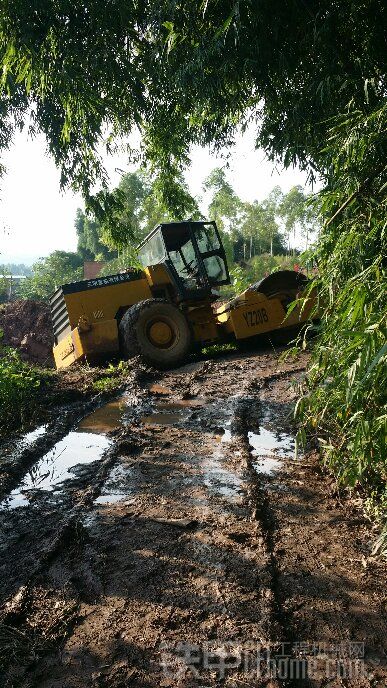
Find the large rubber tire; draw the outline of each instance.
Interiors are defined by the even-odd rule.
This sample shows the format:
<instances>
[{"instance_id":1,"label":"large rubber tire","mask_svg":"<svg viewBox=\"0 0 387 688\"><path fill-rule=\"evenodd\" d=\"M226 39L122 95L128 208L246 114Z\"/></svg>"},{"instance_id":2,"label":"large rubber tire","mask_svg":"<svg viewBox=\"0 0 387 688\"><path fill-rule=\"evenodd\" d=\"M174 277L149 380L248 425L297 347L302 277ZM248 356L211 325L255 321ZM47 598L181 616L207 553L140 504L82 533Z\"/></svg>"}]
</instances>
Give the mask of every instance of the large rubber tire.
<instances>
[{"instance_id":1,"label":"large rubber tire","mask_svg":"<svg viewBox=\"0 0 387 688\"><path fill-rule=\"evenodd\" d=\"M158 368L165 368L172 367L184 361L192 346L192 335L187 321L183 313L173 304L163 299L149 299L134 305L126 311L119 325L119 329L121 350L125 357L130 358L139 355L148 363ZM158 341L154 338L152 333L158 334Z\"/></svg>"}]
</instances>

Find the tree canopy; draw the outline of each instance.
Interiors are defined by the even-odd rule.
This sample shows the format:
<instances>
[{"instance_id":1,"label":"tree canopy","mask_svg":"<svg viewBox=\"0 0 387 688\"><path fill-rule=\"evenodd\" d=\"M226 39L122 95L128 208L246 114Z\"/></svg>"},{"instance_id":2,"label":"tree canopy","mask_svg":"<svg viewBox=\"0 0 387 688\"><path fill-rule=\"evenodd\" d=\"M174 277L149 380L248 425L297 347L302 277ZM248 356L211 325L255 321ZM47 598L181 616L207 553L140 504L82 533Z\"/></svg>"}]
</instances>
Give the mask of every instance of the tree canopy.
<instances>
[{"instance_id":1,"label":"tree canopy","mask_svg":"<svg viewBox=\"0 0 387 688\"><path fill-rule=\"evenodd\" d=\"M0 12L0 147L7 146L13 130L31 114L32 130L44 132L49 149L62 172L62 181L79 187L99 218L123 212L120 194L108 194L99 149L102 140L110 151L117 140L139 127L143 136L141 155L156 176L158 196L166 208L183 217L187 199L178 178L188 161L190 145L208 143L217 148L232 143L236 131L250 123L255 124L257 145L264 147L269 157L307 169L312 179L317 173L326 185L318 201L325 224L315 255L319 265L319 289L326 307L323 317L323 335L316 349L302 414L325 440L325 455L340 479L352 485L375 483L375 476L385 476L384 458L385 414L381 413L381 389L385 388L386 281L385 268L386 156L387 151L386 58L385 44L387 5L383 0L307 0L210 0L203 2L167 0L135 2L90 0L70 3L66 0L31 3L24 0L4 0ZM91 192L98 177L102 180L102 190L93 196ZM286 221L291 232L291 212ZM129 151L133 159L139 152Z\"/></svg>"},{"instance_id":2,"label":"tree canopy","mask_svg":"<svg viewBox=\"0 0 387 688\"><path fill-rule=\"evenodd\" d=\"M82 268L83 260L79 254L73 252L59 251L55 251L45 258L42 258L33 265L33 274L25 279L21 285L19 291L20 295L30 298L41 299L47 299L60 285L82 279L83 272Z\"/></svg>"},{"instance_id":3,"label":"tree canopy","mask_svg":"<svg viewBox=\"0 0 387 688\"><path fill-rule=\"evenodd\" d=\"M24 120L30 111L33 129L45 132L50 150L61 169L63 183L72 182L88 196L98 174L104 176L98 146L102 140L110 150L116 136L126 136L137 126L143 131L146 160L163 171L163 197L177 208L182 201L175 187L176 174L187 159L190 143L207 142L217 145L228 144L238 124L256 120L258 141L270 154L282 157L287 164L297 162L326 173L321 148L330 126L330 118L348 109L369 112L384 96L386 4L379 0L353 0L349 3L338 3L333 0L312 0L306 4L297 0L266 0L242 3L238 0L211 0L205 3L168 1L131 3L115 0L108 3L98 0L70 3L64 0L35 3L5 1L0 14L0 56L2 72L0 144L6 145L13 127ZM102 194L95 200L110 207L112 199Z\"/></svg>"}]
</instances>

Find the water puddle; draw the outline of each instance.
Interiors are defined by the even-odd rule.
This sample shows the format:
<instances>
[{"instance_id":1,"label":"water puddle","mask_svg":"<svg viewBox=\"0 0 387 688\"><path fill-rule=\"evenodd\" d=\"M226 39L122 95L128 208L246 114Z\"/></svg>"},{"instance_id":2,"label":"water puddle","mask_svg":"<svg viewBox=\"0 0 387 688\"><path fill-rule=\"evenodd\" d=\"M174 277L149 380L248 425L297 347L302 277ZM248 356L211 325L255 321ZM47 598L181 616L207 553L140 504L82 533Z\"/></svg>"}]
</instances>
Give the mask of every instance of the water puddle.
<instances>
[{"instance_id":1,"label":"water puddle","mask_svg":"<svg viewBox=\"0 0 387 688\"><path fill-rule=\"evenodd\" d=\"M283 464L280 460L268 457L260 457L258 461L253 462L253 467L255 471L259 474L267 475L271 475L276 472L281 468Z\"/></svg>"},{"instance_id":2,"label":"water puddle","mask_svg":"<svg viewBox=\"0 0 387 688\"><path fill-rule=\"evenodd\" d=\"M279 470L283 464L281 457L288 457L294 455L295 447L295 442L294 437L284 432L279 431L273 432L263 425L257 433L250 431L248 433L248 438L251 449L251 455L257 459L253 463L253 467L258 474L271 475Z\"/></svg>"},{"instance_id":3,"label":"water puddle","mask_svg":"<svg viewBox=\"0 0 387 688\"><path fill-rule=\"evenodd\" d=\"M293 437L285 433L281 432L274 433L265 427L261 427L258 433L248 432L248 438L251 448L258 454L262 454L272 456L282 455L283 456L293 456L295 443Z\"/></svg>"},{"instance_id":4,"label":"water puddle","mask_svg":"<svg viewBox=\"0 0 387 688\"><path fill-rule=\"evenodd\" d=\"M209 491L216 496L224 497L231 501L240 501L243 490L243 481L233 472L222 465L222 460L224 457L224 451L222 447L218 445L210 458L205 461L203 465L204 475L204 482ZM229 428L230 422L226 423L224 434L220 439L220 443L231 441L231 432Z\"/></svg>"},{"instance_id":5,"label":"water puddle","mask_svg":"<svg viewBox=\"0 0 387 688\"><path fill-rule=\"evenodd\" d=\"M77 431L81 432L102 434L106 434L118 428L122 425L123 417L125 411L127 407L126 398L127 397L123 396L100 407L80 421L77 427Z\"/></svg>"},{"instance_id":6,"label":"water puddle","mask_svg":"<svg viewBox=\"0 0 387 688\"><path fill-rule=\"evenodd\" d=\"M232 438L231 427L231 421L227 421L229 422L225 423L223 436L222 434L221 438L221 442L230 442Z\"/></svg>"},{"instance_id":7,"label":"water puddle","mask_svg":"<svg viewBox=\"0 0 387 688\"><path fill-rule=\"evenodd\" d=\"M29 497L41 491L51 492L55 490L66 480L73 476L76 472L76 467L100 460L105 452L111 446L111 440L105 435L121 425L124 412L126 408L126 397L122 396L97 409L80 421L74 430L70 432L37 462L24 477L20 485L0 504L0 508L12 509L23 506L27 506L30 502ZM46 431L46 426L41 426L23 437L23 443L31 444Z\"/></svg>"},{"instance_id":8,"label":"water puddle","mask_svg":"<svg viewBox=\"0 0 387 688\"><path fill-rule=\"evenodd\" d=\"M211 493L217 496L225 497L232 501L241 499L243 485L242 480L234 473L222 467L216 457L212 457L211 459L207 460L204 466L204 483Z\"/></svg>"},{"instance_id":9,"label":"water puddle","mask_svg":"<svg viewBox=\"0 0 387 688\"><path fill-rule=\"evenodd\" d=\"M204 398L193 398L191 399L181 399L170 401L159 401L154 404L154 412L141 417L141 423L148 425L175 425L187 419L190 409L206 406L207 402Z\"/></svg>"},{"instance_id":10,"label":"water puddle","mask_svg":"<svg viewBox=\"0 0 387 688\"><path fill-rule=\"evenodd\" d=\"M87 464L100 459L111 443L110 439L102 435L72 431L64 438L56 443L54 447L35 464L26 475L20 485L0 504L0 508L8 508L12 509L21 506L29 505L29 494L38 491L53 491L67 479L73 476L75 466Z\"/></svg>"},{"instance_id":11,"label":"water puddle","mask_svg":"<svg viewBox=\"0 0 387 688\"><path fill-rule=\"evenodd\" d=\"M24 435L21 441L21 443L25 446L29 446L34 443L37 439L46 433L47 429L47 425L41 425L34 430L29 432Z\"/></svg>"},{"instance_id":12,"label":"water puddle","mask_svg":"<svg viewBox=\"0 0 387 688\"><path fill-rule=\"evenodd\" d=\"M182 420L181 414L175 413L152 413L141 418L141 422L146 425L175 425Z\"/></svg>"}]
</instances>

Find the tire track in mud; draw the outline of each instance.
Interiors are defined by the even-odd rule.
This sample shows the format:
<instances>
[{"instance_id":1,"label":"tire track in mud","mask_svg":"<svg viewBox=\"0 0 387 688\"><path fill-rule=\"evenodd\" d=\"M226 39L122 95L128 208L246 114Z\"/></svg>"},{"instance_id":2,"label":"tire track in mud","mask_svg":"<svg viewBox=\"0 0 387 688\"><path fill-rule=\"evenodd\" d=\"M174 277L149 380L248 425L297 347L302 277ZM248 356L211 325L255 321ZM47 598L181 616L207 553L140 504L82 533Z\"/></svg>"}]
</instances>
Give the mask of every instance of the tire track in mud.
<instances>
[{"instance_id":1,"label":"tire track in mud","mask_svg":"<svg viewBox=\"0 0 387 688\"><path fill-rule=\"evenodd\" d=\"M219 609L219 600L221 601L220 610L227 614L227 608L235 607L235 601L227 593L227 588L231 583L225 580L225 574L226 566L224 563L224 553L219 549L220 555L215 551L215 559L208 558L214 545L214 538L211 532L213 525L213 514L210 519L210 533L207 526L203 529L195 528L195 533L194 542L190 542L190 535L187 536L183 528L183 534L179 538L183 547L190 555L191 559L195 562L193 566L202 566L206 569L207 583L210 586L214 600L211 605ZM228 476L233 474L223 467L211 465L209 470L210 476L206 475L204 479L205 486L208 490L210 494L210 501L215 501L215 506L216 518L220 515L216 512L222 512L222 508L219 507L217 496L217 491L235 492L233 484L228 485ZM261 562L260 583L260 596L257 597L256 606L260 608L260 612L264 617L265 637L267 634L267 630L270 626L270 619L271 615L270 586L267 580L266 559L263 555L264 562ZM239 513L236 520L233 524L234 530L231 534L231 551L238 548L238 543L243 543L251 537L251 532L246 532L246 530L251 531L250 520L250 513L246 512L244 516L245 524L241 529L237 521L242 519ZM188 381L188 385L184 384L186 394L188 389L192 390L196 385L203 386L206 377L212 375L215 367L213 363L206 362L197 368L193 373L190 380ZM71 537L67 537L65 542L61 542L60 537L50 556L45 557L44 562L44 568L48 569L53 562L57 565L58 554L62 561L66 554L66 544L68 549L72 547ZM198 420L194 418L189 422L191 422L190 437L189 442L193 444L193 448L195 451L195 443L199 446L202 442L202 430L197 432ZM224 540L228 538L230 527L230 510L226 508L225 512L222 516L220 525L224 527L224 521L227 521L227 529L222 528L227 532L221 534L220 540L221 544L217 546L224 547ZM158 637L165 637L175 616L179 616L179 612L170 604L168 616L169 621L165 623L161 634L160 632ZM219 413L215 412L214 417L210 422L209 444L211 445L210 450L210 455L212 451L213 436L219 424ZM147 435L151 434L153 440L157 430L153 427L151 433L141 428L139 434L146 443L149 438ZM157 524L157 513L152 515L152 502L149 507L151 513L147 512L146 526L153 520ZM63 531L64 537L70 533L73 526L73 521L72 524L67 524ZM163 529L168 528L171 514L168 512L166 521L163 522ZM205 601L201 613L208 615L207 602ZM202 512L198 522L203 521L203 504L198 510ZM79 620L72 619L71 626L79 624ZM39 577L39 573L37 569L34 578L35 584ZM262 638L262 629L258 634L255 630L256 637ZM262 536L258 533L254 533L258 540L262 540ZM111 467L112 463L107 463L105 473ZM80 508L74 516L75 521L81 510ZM203 498L203 494L196 497L199 502ZM241 454L236 461L239 465L241 462ZM227 543L228 551L230 551L230 539ZM181 440L181 430L176 431ZM19 609L20 619L24 615ZM235 387L240 387L240 383L236 382ZM204 512L209 508L206 504ZM141 516L136 519L141 522ZM230 560L230 554L225 558ZM252 591L247 595L251 597ZM239 602L241 602L241 597L239 594ZM199 429L201 420L199 417ZM85 500L82 506L86 506ZM185 538L189 542L184 543ZM240 564L236 563L237 569ZM90 494L88 502L90 505ZM175 543L173 540L173 547L175 547ZM249 614L245 613L248 619ZM215 469L215 479L213 474ZM179 512L175 515L180 516ZM237 393L240 394L240 388ZM42 571L42 567L38 570ZM235 575L235 571L231 572ZM184 580L182 584L184 588ZM28 599L27 595L24 599ZM174 589L174 596L176 592ZM176 625L176 618L174 622Z\"/></svg>"},{"instance_id":2,"label":"tire track in mud","mask_svg":"<svg viewBox=\"0 0 387 688\"><path fill-rule=\"evenodd\" d=\"M276 555L276 534L278 526L267 489L268 485L264 475L259 475L254 466L253 449L248 437L250 429L256 425L260 425L264 417L262 410L263 401L261 395L262 389L279 380L283 381L305 371L303 367L295 368L291 371L282 371L265 376L260 381L254 380L249 384L246 391L249 396L248 401L242 398L239 402L235 415L235 432L239 434L244 447L247 468L251 484L251 497L253 518L260 522L268 557L268 566L270 585L272 596L272 612L273 624L276 628L276 634L271 639L269 650L270 657L277 656L281 658L282 663L280 675L276 677L279 686L287 686L296 688L306 682L302 679L308 677L304 658L297 657L292 649L296 640L292 622L292 613L284 607L284 593L281 583L281 570ZM279 426L284 426L292 423L288 415L288 424L283 417L276 418ZM284 665L281 653L284 646L287 648L286 665ZM276 668L275 662L271 667L275 676Z\"/></svg>"},{"instance_id":3,"label":"tire track in mud","mask_svg":"<svg viewBox=\"0 0 387 688\"><path fill-rule=\"evenodd\" d=\"M275 651L281 642L293 642L300 630L289 581L290 567L300 556L300 551L287 539L284 517L290 498L297 500L299 490L293 490L300 466L285 456L282 470L274 477L263 474L250 435L266 424L270 430L289 432L289 405L296 394L290 392L290 381L303 373L305 367L296 363L279 366L272 354L230 356L164 373L143 371L138 387L138 405L131 411L127 426L113 434L114 444L97 466L78 475L68 484L73 521L43 558L27 586L21 589L11 605L2 612L8 624L26 635L33 648L15 670L2 675L3 686L51 688L97 688L223 686L227 687L302 684L268 676L256 676L257 646L262 650L263 672L270 649ZM288 492L281 496L282 479ZM236 652L239 664L231 663ZM305 585L300 575L296 585ZM301 514L303 504L295 502Z\"/></svg>"},{"instance_id":4,"label":"tire track in mud","mask_svg":"<svg viewBox=\"0 0 387 688\"><path fill-rule=\"evenodd\" d=\"M53 422L48 425L44 436L14 456L14 464L6 474L3 484L4 489L0 503L0 605L5 605L0 613L0 623L7 623L8 618L14 619L17 608L19 616L23 614L22 600L28 598L27 591L32 582L50 563L71 539L71 534L78 532L85 510L91 507L110 471L118 460L117 443L112 443L104 450L96 463L87 466L83 474L70 476L59 488L58 492L51 493L35 489L32 502L20 508L7 508L7 497L12 489L41 462L45 455L49 455L60 441L66 442L66 438L81 420L107 404L105 394L105 404L101 404L101 397L65 413L65 420L60 422L57 428ZM142 390L141 381L146 375L145 371L136 369L129 379L130 395L127 400L134 410L140 401ZM125 443L134 449L130 442L130 437L126 434ZM61 458L53 456L53 464ZM78 449L81 458L82 448Z\"/></svg>"},{"instance_id":5,"label":"tire track in mud","mask_svg":"<svg viewBox=\"0 0 387 688\"><path fill-rule=\"evenodd\" d=\"M0 502L15 488L26 473L61 440L86 416L105 404L111 399L123 392L123 388L116 390L111 394L104 392L96 394L88 401L78 401L56 410L60 417L52 418L31 432L12 439L8 439L1 443ZM135 403L142 380L147 374L143 369L137 369L129 376L126 386L134 390L133 404Z\"/></svg>"}]
</instances>

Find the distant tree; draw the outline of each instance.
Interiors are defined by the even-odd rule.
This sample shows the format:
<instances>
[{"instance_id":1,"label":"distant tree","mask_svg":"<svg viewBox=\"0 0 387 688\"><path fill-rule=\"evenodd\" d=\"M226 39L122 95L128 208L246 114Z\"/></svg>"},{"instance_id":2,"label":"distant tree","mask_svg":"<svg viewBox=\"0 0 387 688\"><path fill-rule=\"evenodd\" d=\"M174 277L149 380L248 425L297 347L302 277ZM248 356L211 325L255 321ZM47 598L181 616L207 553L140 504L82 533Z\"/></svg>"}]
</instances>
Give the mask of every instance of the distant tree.
<instances>
[{"instance_id":1,"label":"distant tree","mask_svg":"<svg viewBox=\"0 0 387 688\"><path fill-rule=\"evenodd\" d=\"M233 235L239 231L240 217L243 204L228 181L224 169L219 167L213 169L203 183L203 190L212 193L208 208L210 218L216 221L219 229L223 231L228 231Z\"/></svg>"},{"instance_id":2,"label":"distant tree","mask_svg":"<svg viewBox=\"0 0 387 688\"><path fill-rule=\"evenodd\" d=\"M311 236L317 232L319 226L317 216L312 204L310 203L311 195L306 193L299 184L290 189L288 193L283 196L279 204L278 211L280 216L283 220L288 243L288 249L290 253L290 240L291 234L295 239L297 228L298 228L302 237L306 240L306 249L308 249Z\"/></svg>"},{"instance_id":3,"label":"distant tree","mask_svg":"<svg viewBox=\"0 0 387 688\"><path fill-rule=\"evenodd\" d=\"M112 249L117 248L120 256L124 256L129 263L134 260L136 246L146 234L150 231L159 223L164 221L181 220L191 217L196 220L201 216L197 201L190 193L187 185L181 175L174 180L174 193L180 197L179 206L185 210L180 214L172 214L168 211L163 198L163 189L160 185L159 180L144 171L139 171L128 173L123 176L113 195L117 200L116 208L110 217L106 225L100 224L94 219L94 226L100 242Z\"/></svg>"},{"instance_id":4,"label":"distant tree","mask_svg":"<svg viewBox=\"0 0 387 688\"><path fill-rule=\"evenodd\" d=\"M20 286L20 295L25 298L31 298L39 300L48 298L60 285L82 279L83 273L82 267L83 259L79 254L73 252L55 251L48 256L42 258L33 265L33 275L24 280Z\"/></svg>"},{"instance_id":5,"label":"distant tree","mask_svg":"<svg viewBox=\"0 0 387 688\"><path fill-rule=\"evenodd\" d=\"M10 283L10 279L9 274L4 268L4 266L1 266L0 271L0 303L2 303L8 299ZM1 336L1 329L0 334Z\"/></svg>"},{"instance_id":6,"label":"distant tree","mask_svg":"<svg viewBox=\"0 0 387 688\"><path fill-rule=\"evenodd\" d=\"M0 275L4 274L17 275L22 275L27 276L32 274L32 270L31 267L26 265L22 263L21 264L11 263L5 264L0 264Z\"/></svg>"},{"instance_id":7,"label":"distant tree","mask_svg":"<svg viewBox=\"0 0 387 688\"><path fill-rule=\"evenodd\" d=\"M117 256L117 251L112 251L102 240L102 233L101 226L98 220L89 218L82 209L78 208L76 213L75 226L78 239L77 248L77 252L83 260L110 260Z\"/></svg>"},{"instance_id":8,"label":"distant tree","mask_svg":"<svg viewBox=\"0 0 387 688\"><path fill-rule=\"evenodd\" d=\"M255 201L252 203L245 203L243 207L244 212L244 216L241 228L241 233L245 241L245 259L258 254L270 252L271 255L284 253L286 250L282 237L279 231L279 225L276 218L277 206L273 196L270 196L261 203ZM246 243L248 248L246 253Z\"/></svg>"}]
</instances>

